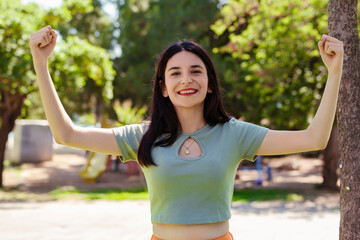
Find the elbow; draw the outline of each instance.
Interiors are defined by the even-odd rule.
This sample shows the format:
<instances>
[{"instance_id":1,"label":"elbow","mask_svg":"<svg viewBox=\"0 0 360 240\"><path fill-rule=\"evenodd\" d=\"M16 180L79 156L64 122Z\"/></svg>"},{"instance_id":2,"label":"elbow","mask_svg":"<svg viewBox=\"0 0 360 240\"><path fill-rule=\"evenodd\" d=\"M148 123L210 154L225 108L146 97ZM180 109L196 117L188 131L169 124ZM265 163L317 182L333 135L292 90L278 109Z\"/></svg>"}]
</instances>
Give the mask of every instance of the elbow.
<instances>
[{"instance_id":1,"label":"elbow","mask_svg":"<svg viewBox=\"0 0 360 240\"><path fill-rule=\"evenodd\" d=\"M329 138L330 137L322 136L324 135L317 133L319 132L307 132L311 135L308 135L308 139L310 140L312 151L324 150L327 146Z\"/></svg>"},{"instance_id":2,"label":"elbow","mask_svg":"<svg viewBox=\"0 0 360 240\"><path fill-rule=\"evenodd\" d=\"M54 139L57 144L65 145L64 144L62 140L60 140L62 139L56 136L54 136Z\"/></svg>"},{"instance_id":3,"label":"elbow","mask_svg":"<svg viewBox=\"0 0 360 240\"><path fill-rule=\"evenodd\" d=\"M315 149L313 150L324 150L327 146L328 142L328 138L321 138L319 137L314 143L314 145L313 145Z\"/></svg>"},{"instance_id":4,"label":"elbow","mask_svg":"<svg viewBox=\"0 0 360 240\"><path fill-rule=\"evenodd\" d=\"M69 129L68 130L68 131L63 130L61 134L54 135L54 139L57 144L66 145L70 144L69 143L69 140L71 132L71 128Z\"/></svg>"},{"instance_id":5,"label":"elbow","mask_svg":"<svg viewBox=\"0 0 360 240\"><path fill-rule=\"evenodd\" d=\"M315 150L324 150L327 146L327 142L319 142L321 143L317 143L319 144L317 145Z\"/></svg>"}]
</instances>

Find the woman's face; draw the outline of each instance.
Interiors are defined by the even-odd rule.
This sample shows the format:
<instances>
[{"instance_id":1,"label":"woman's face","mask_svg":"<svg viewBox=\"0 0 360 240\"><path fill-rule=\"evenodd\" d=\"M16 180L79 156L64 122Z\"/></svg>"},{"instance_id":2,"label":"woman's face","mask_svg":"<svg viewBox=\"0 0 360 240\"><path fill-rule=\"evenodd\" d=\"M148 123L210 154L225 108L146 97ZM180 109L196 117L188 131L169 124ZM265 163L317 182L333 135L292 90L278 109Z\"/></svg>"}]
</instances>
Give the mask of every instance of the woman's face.
<instances>
[{"instance_id":1,"label":"woman's face","mask_svg":"<svg viewBox=\"0 0 360 240\"><path fill-rule=\"evenodd\" d=\"M181 51L170 58L166 65L165 74L165 85L162 92L164 97L169 97L176 110L183 108L198 108L201 112L203 109L203 104L207 93L212 92L208 87L208 79L206 67L200 58L196 55L188 51Z\"/></svg>"}]
</instances>

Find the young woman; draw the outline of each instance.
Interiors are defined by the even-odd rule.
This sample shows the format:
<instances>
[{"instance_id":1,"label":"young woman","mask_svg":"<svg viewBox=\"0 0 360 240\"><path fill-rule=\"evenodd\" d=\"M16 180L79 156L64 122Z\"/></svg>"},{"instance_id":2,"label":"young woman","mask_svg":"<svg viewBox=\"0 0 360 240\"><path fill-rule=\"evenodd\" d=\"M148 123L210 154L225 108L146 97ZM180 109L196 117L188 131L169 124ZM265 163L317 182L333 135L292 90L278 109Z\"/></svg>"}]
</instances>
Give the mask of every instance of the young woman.
<instances>
[{"instance_id":1,"label":"young woman","mask_svg":"<svg viewBox=\"0 0 360 240\"><path fill-rule=\"evenodd\" d=\"M58 143L97 152L122 156L125 161L134 160L139 162L145 175L150 196L153 231L152 239L179 240L234 239L229 231L230 207L236 169L242 159L254 160L257 155L278 155L323 149L327 145L334 118L342 70L343 54L343 45L341 41L324 34L318 44L322 59L328 70L328 79L318 111L307 129L300 131L283 131L269 130L263 127L240 121L230 117L223 108L215 69L209 56L203 48L194 42L187 41L174 43L164 50L158 58L154 83L150 124L135 124L113 129L91 129L75 126L65 111L57 95L48 70L48 60L56 44L57 34L48 26L31 35L30 45L45 112L55 139Z\"/></svg>"}]
</instances>

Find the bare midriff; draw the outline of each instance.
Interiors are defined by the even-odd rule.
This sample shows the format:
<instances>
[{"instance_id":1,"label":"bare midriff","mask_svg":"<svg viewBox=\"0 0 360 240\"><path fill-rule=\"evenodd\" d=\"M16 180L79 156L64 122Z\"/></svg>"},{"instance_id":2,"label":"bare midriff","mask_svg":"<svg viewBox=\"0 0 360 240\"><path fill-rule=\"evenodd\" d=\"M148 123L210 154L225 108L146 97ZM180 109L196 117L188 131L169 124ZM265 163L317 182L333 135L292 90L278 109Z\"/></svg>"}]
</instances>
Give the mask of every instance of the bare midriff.
<instances>
[{"instance_id":1,"label":"bare midriff","mask_svg":"<svg viewBox=\"0 0 360 240\"><path fill-rule=\"evenodd\" d=\"M226 235L229 231L229 220L226 221L213 223L201 224L184 225L172 224L166 224L153 222L153 235L158 238L165 240L185 240L183 239L192 240L206 240L220 237Z\"/></svg>"}]
</instances>

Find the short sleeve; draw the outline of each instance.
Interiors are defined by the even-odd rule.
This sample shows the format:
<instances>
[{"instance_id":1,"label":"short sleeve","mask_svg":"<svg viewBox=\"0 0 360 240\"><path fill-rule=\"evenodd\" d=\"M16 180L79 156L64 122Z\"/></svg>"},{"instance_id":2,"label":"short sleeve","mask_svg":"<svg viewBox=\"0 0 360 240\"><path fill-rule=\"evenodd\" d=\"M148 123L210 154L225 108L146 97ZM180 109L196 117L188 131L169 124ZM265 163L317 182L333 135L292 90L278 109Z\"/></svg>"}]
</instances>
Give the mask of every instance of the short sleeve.
<instances>
[{"instance_id":1,"label":"short sleeve","mask_svg":"<svg viewBox=\"0 0 360 240\"><path fill-rule=\"evenodd\" d=\"M122 162L133 161L138 161L137 154L139 145L142 137L146 130L147 130L148 126L144 124L130 124L132 125L128 125L116 128L112 128L112 130L116 138L117 143L121 151L122 155Z\"/></svg>"},{"instance_id":2,"label":"short sleeve","mask_svg":"<svg viewBox=\"0 0 360 240\"><path fill-rule=\"evenodd\" d=\"M241 160L246 159L251 161L255 161L257 156L255 155L261 144L263 140L268 129L264 127L249 123L237 120L233 118L229 121L234 131L239 153Z\"/></svg>"}]
</instances>

